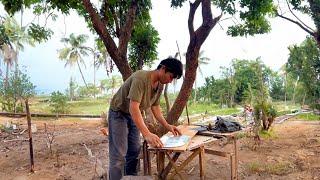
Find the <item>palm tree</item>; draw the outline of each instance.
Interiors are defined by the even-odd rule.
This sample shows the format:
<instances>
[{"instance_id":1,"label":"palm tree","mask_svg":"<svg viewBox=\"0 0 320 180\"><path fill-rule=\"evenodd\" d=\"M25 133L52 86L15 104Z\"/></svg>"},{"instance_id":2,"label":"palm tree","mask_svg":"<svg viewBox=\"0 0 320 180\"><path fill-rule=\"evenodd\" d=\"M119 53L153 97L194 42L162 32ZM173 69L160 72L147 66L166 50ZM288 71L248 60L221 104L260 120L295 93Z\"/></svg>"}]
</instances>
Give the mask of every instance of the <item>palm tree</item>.
<instances>
[{"instance_id":1,"label":"palm tree","mask_svg":"<svg viewBox=\"0 0 320 180\"><path fill-rule=\"evenodd\" d=\"M33 46L34 42L32 38L25 32L25 28L20 26L17 22L13 17L6 17L1 24L3 29L1 29L2 36L1 40L0 53L3 58L3 60L6 65L6 76L5 87L7 84L7 80L9 75L9 71L12 67L14 64L16 73L18 70L18 55L19 51L23 51L24 49L23 43L27 43Z\"/></svg>"},{"instance_id":2,"label":"palm tree","mask_svg":"<svg viewBox=\"0 0 320 180\"><path fill-rule=\"evenodd\" d=\"M86 87L88 87L84 77L81 69L80 64L81 63L86 67L85 63L83 59L83 56L88 56L88 53L93 51L90 47L84 46L84 42L85 44L89 36L82 34L75 36L73 32L72 34L69 35L69 38L63 38L62 37L61 42L65 43L66 47L59 50L58 51L59 55L59 59L64 60L66 60L65 67L69 65L71 67L73 67L76 63L77 65L80 73L82 77L84 83Z\"/></svg>"}]
</instances>

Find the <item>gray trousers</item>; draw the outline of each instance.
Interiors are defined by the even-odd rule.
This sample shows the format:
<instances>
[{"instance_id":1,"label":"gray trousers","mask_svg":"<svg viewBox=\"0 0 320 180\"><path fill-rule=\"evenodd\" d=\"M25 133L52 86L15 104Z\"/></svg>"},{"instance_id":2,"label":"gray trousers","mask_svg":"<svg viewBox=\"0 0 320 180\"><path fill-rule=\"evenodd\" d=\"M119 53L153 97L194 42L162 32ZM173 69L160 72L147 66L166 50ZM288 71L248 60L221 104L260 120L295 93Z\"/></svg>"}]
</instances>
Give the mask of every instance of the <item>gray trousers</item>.
<instances>
[{"instance_id":1,"label":"gray trousers","mask_svg":"<svg viewBox=\"0 0 320 180\"><path fill-rule=\"evenodd\" d=\"M114 111L110 109L108 119L109 127L109 180L119 180L125 175L137 175L138 158L140 151L140 133L138 129L132 119L130 114L124 113L120 111Z\"/></svg>"}]
</instances>

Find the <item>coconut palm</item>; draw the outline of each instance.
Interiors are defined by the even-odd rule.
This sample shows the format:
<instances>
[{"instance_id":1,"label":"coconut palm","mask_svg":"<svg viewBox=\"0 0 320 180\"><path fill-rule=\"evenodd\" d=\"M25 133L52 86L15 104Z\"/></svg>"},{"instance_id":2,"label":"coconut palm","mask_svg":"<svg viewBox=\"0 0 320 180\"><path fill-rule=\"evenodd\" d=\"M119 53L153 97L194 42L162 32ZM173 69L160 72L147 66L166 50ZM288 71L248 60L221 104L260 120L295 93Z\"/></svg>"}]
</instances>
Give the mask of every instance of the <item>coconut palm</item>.
<instances>
[{"instance_id":1,"label":"coconut palm","mask_svg":"<svg viewBox=\"0 0 320 180\"><path fill-rule=\"evenodd\" d=\"M69 65L71 67L73 67L76 63L77 65L80 73L82 77L84 83L86 87L88 87L82 72L80 64L81 63L86 67L84 60L83 61L83 56L88 56L90 52L92 52L91 48L84 45L88 39L88 35L81 34L77 36L73 33L69 35L69 38L63 38L62 37L61 42L65 43L66 47L59 50L58 51L59 55L59 59L64 60L66 61L65 66L65 67Z\"/></svg>"},{"instance_id":2,"label":"coconut palm","mask_svg":"<svg viewBox=\"0 0 320 180\"><path fill-rule=\"evenodd\" d=\"M5 85L7 84L7 80L9 75L9 71L15 64L15 70L17 73L18 67L18 55L19 51L23 51L24 49L24 43L27 43L33 46L34 42L32 38L25 32L25 28L20 26L17 22L13 17L5 17L1 23L1 33L2 31L1 40L0 53L3 59L3 61L6 66L6 80Z\"/></svg>"}]
</instances>

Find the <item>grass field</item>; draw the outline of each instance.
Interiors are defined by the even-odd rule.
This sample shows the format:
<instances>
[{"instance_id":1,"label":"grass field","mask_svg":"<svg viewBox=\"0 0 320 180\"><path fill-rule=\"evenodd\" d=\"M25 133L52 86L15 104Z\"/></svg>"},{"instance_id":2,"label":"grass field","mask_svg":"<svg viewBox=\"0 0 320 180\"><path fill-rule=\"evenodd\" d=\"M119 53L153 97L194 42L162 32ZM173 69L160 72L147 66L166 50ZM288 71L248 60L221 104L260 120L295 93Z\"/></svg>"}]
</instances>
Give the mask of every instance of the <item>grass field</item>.
<instances>
[{"instance_id":1,"label":"grass field","mask_svg":"<svg viewBox=\"0 0 320 180\"><path fill-rule=\"evenodd\" d=\"M75 101L68 101L68 108L70 114L86 114L99 115L108 110L109 106L109 98L99 98L95 99L89 98L79 100ZM241 106L237 106L234 108L221 108L218 104L202 103L193 103L188 103L188 111L189 115L201 115L212 116L223 115L240 114L243 110ZM49 97L42 96L34 98L30 102L30 106L31 112L36 113L51 113L51 108L48 101ZM300 108L299 105L281 102L275 102L274 105L278 112L278 116L289 113ZM320 120L320 116L312 113L305 114L301 114L295 117L298 119L310 121ZM161 105L163 109L163 111L165 107L163 98L161 101ZM186 116L186 111L185 107L182 116Z\"/></svg>"}]
</instances>

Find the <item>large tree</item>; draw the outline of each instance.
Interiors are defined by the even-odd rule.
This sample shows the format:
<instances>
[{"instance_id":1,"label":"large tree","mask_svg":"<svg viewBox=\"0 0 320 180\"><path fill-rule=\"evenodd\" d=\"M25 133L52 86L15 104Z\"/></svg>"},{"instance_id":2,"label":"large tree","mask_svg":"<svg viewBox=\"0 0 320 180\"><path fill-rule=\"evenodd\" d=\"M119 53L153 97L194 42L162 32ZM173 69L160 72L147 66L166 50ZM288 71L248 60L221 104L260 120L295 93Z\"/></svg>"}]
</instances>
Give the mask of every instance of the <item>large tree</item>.
<instances>
[{"instance_id":1,"label":"large tree","mask_svg":"<svg viewBox=\"0 0 320 180\"><path fill-rule=\"evenodd\" d=\"M201 47L213 28L218 22L223 15L230 16L239 16L241 20L239 24L229 27L228 32L232 36L241 35L250 35L266 33L270 30L269 24L265 17L269 13L273 11L272 0L196 0L189 3L190 7L188 20L189 40L186 56L186 67L185 78L178 96L167 118L170 123L176 123L186 104L191 92L193 84L195 80L198 63L199 52ZM102 1L99 11L89 0L82 0L82 2L77 0L59 1L27 0L22 3L14 1L5 0L1 0L5 6L6 10L11 13L21 10L24 6L29 7L33 4L41 5L41 3L45 4L45 7L56 8L65 13L69 12L70 9L76 9L80 15L83 15L102 40L110 56L115 63L121 73L124 80L131 76L132 70L129 65L127 57L128 44L131 37L135 22L140 22L136 19L148 17L151 4L150 0L140 0ZM195 14L199 7L201 7L201 13L202 23L199 27L195 29L194 24ZM172 7L181 7L186 0L171 0ZM212 8L218 12L215 18L212 14Z\"/></svg>"},{"instance_id":2,"label":"large tree","mask_svg":"<svg viewBox=\"0 0 320 180\"><path fill-rule=\"evenodd\" d=\"M317 42L313 39L309 37L300 45L294 45L289 47L290 55L288 61L286 65L286 70L292 75L294 79L299 79L303 84L308 100L314 103L320 103L320 83L319 79L320 75L320 51L317 47Z\"/></svg>"},{"instance_id":3,"label":"large tree","mask_svg":"<svg viewBox=\"0 0 320 180\"><path fill-rule=\"evenodd\" d=\"M295 24L309 34L317 43L317 45L320 49L320 0L283 0L281 1L275 1L275 4L277 8L275 10L276 12L276 16L281 18L294 24ZM305 20L304 15L310 17L313 22L313 25ZM283 2L286 6L285 8L281 5Z\"/></svg>"}]
</instances>

